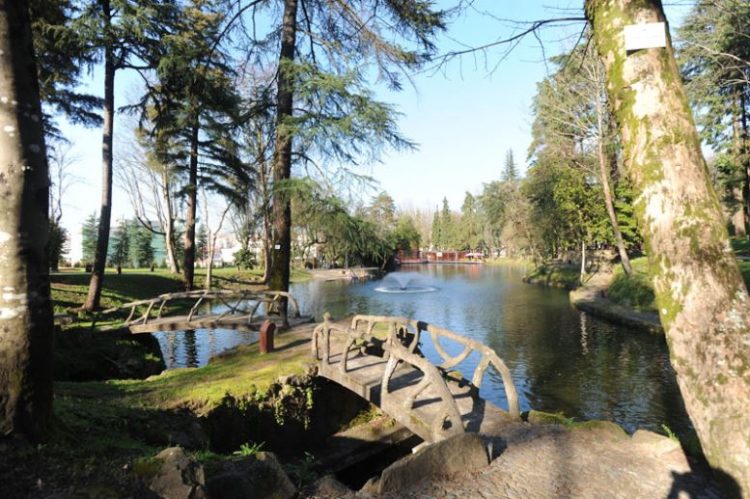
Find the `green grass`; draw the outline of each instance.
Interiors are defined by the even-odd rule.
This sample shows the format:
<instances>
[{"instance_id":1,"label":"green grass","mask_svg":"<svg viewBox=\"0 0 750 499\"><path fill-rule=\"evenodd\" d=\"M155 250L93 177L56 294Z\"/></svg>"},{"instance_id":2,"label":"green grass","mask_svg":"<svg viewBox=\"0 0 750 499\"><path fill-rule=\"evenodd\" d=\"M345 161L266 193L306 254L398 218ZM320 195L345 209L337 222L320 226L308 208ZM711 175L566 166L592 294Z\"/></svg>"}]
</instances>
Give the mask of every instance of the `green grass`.
<instances>
[{"instance_id":1,"label":"green grass","mask_svg":"<svg viewBox=\"0 0 750 499\"><path fill-rule=\"evenodd\" d=\"M750 257L750 240L746 237L734 237L730 240L732 248L737 256L743 256Z\"/></svg>"},{"instance_id":2,"label":"green grass","mask_svg":"<svg viewBox=\"0 0 750 499\"><path fill-rule=\"evenodd\" d=\"M100 304L103 309L114 308L129 302L152 298L164 293L178 292L184 289L181 275L174 274L165 269L156 269L152 272L147 269L123 269L123 273L119 275L112 269L106 269ZM78 270L61 271L50 275L53 305L55 313L76 313L86 299L91 274ZM262 270L239 271L235 268L218 268L213 270L213 283L215 288L230 289L264 288L258 282L262 274ZM292 282L302 282L311 278L311 274L305 270L293 269L291 276ZM198 290L204 285L205 269L196 269L195 284Z\"/></svg>"},{"instance_id":3,"label":"green grass","mask_svg":"<svg viewBox=\"0 0 750 499\"><path fill-rule=\"evenodd\" d=\"M205 412L218 405L227 394L237 398L263 396L270 386L279 376L305 373L311 361L307 342L309 331L299 333L289 331L276 336L276 350L271 354L260 354L258 344L242 345L225 354L214 357L208 365L200 368L171 369L159 375L142 380L112 380L104 382L74 383L63 383L59 385L64 393L78 397L96 397L122 406L161 410L189 408L197 412Z\"/></svg>"},{"instance_id":4,"label":"green grass","mask_svg":"<svg viewBox=\"0 0 750 499\"><path fill-rule=\"evenodd\" d=\"M648 264L646 256L631 260L633 274L629 277L623 272L622 267L618 265L615 269L613 279L608 290L608 295L610 299L616 303L644 312L657 312L657 307L655 301L655 296L648 272Z\"/></svg>"}]
</instances>

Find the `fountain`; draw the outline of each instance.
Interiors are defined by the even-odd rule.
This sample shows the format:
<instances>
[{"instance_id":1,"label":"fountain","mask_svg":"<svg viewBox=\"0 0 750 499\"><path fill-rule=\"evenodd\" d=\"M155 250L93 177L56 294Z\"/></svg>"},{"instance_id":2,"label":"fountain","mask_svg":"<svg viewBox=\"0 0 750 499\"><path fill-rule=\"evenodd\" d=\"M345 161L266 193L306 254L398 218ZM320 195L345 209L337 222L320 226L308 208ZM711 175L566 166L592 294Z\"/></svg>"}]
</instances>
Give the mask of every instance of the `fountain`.
<instances>
[{"instance_id":1,"label":"fountain","mask_svg":"<svg viewBox=\"0 0 750 499\"><path fill-rule=\"evenodd\" d=\"M382 285L375 288L375 291L383 293L420 293L437 291L437 287L426 285L421 282L422 276L416 272L395 272L387 275L382 281Z\"/></svg>"}]
</instances>

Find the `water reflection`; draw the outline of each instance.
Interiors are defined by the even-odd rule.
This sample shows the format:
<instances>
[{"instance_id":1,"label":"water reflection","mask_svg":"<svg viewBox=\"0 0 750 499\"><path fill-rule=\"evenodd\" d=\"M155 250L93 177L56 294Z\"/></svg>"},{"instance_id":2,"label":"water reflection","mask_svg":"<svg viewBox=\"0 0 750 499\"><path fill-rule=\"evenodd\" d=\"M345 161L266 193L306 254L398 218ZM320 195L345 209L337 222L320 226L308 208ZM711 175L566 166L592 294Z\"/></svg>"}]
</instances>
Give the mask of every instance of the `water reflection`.
<instances>
[{"instance_id":1,"label":"water reflection","mask_svg":"<svg viewBox=\"0 0 750 499\"><path fill-rule=\"evenodd\" d=\"M436 292L423 295L388 295L374 292L375 283L312 282L294 286L293 292L299 297L303 312L320 317L325 310L338 317L354 313L397 315L429 321L468 336L492 347L508 364L518 389L522 411L531 408L553 412L563 411L567 416L582 419L606 419L615 421L631 432L640 427L660 430L663 423L679 433L686 432L690 425L681 400L663 337L631 330L596 319L571 307L566 292L522 284L520 270L514 268L465 265L427 265L408 268L409 272L421 272L423 283L439 288ZM507 406L500 376L490 369L482 387L482 395L503 407ZM462 372L469 378L479 359L473 355L461 365ZM440 358L428 339L422 345L423 352L434 361ZM457 353L457 348L445 343L444 348L451 353Z\"/></svg>"}]
</instances>

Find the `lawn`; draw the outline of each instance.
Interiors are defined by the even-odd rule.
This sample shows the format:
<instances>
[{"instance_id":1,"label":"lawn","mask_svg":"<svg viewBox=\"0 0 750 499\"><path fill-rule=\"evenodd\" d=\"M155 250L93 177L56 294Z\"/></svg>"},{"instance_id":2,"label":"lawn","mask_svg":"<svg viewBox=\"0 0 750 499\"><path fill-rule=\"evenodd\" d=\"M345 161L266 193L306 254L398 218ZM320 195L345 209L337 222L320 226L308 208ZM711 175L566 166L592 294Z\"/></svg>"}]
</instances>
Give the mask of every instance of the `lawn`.
<instances>
[{"instance_id":1,"label":"lawn","mask_svg":"<svg viewBox=\"0 0 750 499\"><path fill-rule=\"evenodd\" d=\"M164 293L183 291L182 275L174 274L165 269L146 269L125 269L119 275L112 269L106 270L100 305L104 309L116 307L128 302L151 298ZM51 273L52 297L55 313L70 313L79 308L85 300L91 275L79 269ZM261 289L260 279L262 275L262 270L239 271L235 268L218 268L213 271L213 287L232 289L254 287ZM310 274L303 270L293 269L291 277L292 282L302 282L311 278ZM198 289L203 287L205 279L205 269L196 269L195 284Z\"/></svg>"}]
</instances>

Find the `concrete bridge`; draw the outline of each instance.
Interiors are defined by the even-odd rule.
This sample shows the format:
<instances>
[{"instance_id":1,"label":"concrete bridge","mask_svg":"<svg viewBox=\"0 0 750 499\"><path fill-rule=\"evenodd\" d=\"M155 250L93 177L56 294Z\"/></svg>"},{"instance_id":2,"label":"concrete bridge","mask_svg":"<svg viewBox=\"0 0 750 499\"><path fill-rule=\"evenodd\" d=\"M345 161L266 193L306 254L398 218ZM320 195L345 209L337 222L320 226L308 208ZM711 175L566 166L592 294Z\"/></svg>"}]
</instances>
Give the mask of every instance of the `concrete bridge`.
<instances>
[{"instance_id":1,"label":"concrete bridge","mask_svg":"<svg viewBox=\"0 0 750 499\"><path fill-rule=\"evenodd\" d=\"M162 331L205 329L230 329L250 331L258 330L262 322L267 319L275 320L285 325L293 325L311 320L301 316L297 302L292 295L286 292L275 291L215 290L198 290L194 291L163 294L151 299L136 301L99 312L91 326L109 317L126 316L124 323L117 322L117 327L128 327L132 333L150 333ZM283 302L288 304L287 312L284 312ZM292 316L287 315L290 307Z\"/></svg>"},{"instance_id":2,"label":"concrete bridge","mask_svg":"<svg viewBox=\"0 0 750 499\"><path fill-rule=\"evenodd\" d=\"M420 321L397 317L355 316L348 327L333 323L327 313L324 321L313 330L312 353L318 361L318 374L342 385L374 404L427 442L435 442L463 432L494 434L510 422L521 420L517 394L509 369L493 350L486 346L445 329ZM506 411L481 398L479 392L485 373L489 367L495 368L502 378L509 407ZM420 340L428 334L442 361L437 367L419 352ZM469 358L475 351L479 356L471 381L465 379L454 369ZM462 347L459 355L449 355L441 341L455 343Z\"/></svg>"}]
</instances>

